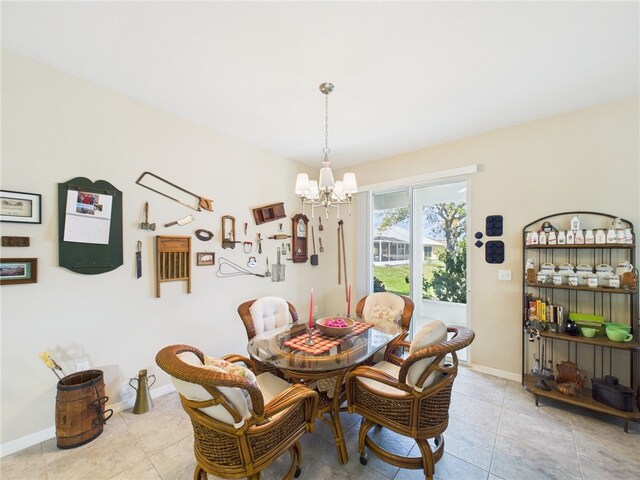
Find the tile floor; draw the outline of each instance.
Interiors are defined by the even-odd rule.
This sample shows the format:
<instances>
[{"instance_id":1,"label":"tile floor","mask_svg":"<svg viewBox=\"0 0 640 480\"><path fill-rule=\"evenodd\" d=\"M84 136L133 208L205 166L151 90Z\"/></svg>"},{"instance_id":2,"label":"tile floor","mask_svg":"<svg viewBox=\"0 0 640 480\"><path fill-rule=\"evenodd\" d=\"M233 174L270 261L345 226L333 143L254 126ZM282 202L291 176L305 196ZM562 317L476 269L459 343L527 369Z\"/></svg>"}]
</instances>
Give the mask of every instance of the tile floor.
<instances>
[{"instance_id":1,"label":"tile floor","mask_svg":"<svg viewBox=\"0 0 640 480\"><path fill-rule=\"evenodd\" d=\"M476 480L571 479L625 480L640 479L640 424L631 422L629 434L624 434L621 421L612 417L600 417L592 412L540 399L540 407L535 407L534 398L517 383L482 374L462 367L453 389L450 424L445 436L445 455L436 466L436 479ZM0 462L0 477L4 480L97 480L104 479L127 480L192 480L194 466L191 425L175 393L156 399L153 411L143 415L133 415L130 410L114 415L99 438L84 446L70 450L59 450L52 439L4 458ZM404 470L382 463L371 455L366 466L360 465L357 449L358 418L345 413L342 417L351 461L345 465L338 465L330 429L322 422L316 423L316 433L303 437L303 470L301 480L355 479L380 480L407 480L424 478L419 470ZM412 442L382 430L378 434L388 449L414 455L417 448ZM264 480L279 480L290 459L286 454L263 474Z\"/></svg>"}]
</instances>

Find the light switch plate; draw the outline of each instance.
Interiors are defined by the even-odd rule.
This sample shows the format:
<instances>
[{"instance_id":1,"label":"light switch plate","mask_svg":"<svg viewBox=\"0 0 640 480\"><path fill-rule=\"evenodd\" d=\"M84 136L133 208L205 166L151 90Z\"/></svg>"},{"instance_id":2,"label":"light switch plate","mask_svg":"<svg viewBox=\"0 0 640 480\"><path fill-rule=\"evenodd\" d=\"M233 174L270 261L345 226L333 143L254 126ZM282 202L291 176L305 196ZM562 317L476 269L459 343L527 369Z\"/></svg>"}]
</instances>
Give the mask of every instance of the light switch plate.
<instances>
[{"instance_id":1,"label":"light switch plate","mask_svg":"<svg viewBox=\"0 0 640 480\"><path fill-rule=\"evenodd\" d=\"M498 279L501 281L511 281L512 277L512 273L511 270L504 270L502 269L498 271Z\"/></svg>"}]
</instances>

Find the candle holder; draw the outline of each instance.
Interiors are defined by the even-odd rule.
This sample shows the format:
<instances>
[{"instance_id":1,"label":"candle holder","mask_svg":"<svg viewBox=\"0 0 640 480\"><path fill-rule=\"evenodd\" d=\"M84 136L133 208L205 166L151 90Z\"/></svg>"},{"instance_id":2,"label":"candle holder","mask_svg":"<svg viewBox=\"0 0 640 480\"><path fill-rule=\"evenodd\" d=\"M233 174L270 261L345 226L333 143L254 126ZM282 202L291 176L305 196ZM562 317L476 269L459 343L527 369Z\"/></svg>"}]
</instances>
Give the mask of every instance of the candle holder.
<instances>
[{"instance_id":1,"label":"candle holder","mask_svg":"<svg viewBox=\"0 0 640 480\"><path fill-rule=\"evenodd\" d=\"M315 345L315 342L312 337L312 328L308 327L308 337L306 341L305 340L305 345Z\"/></svg>"}]
</instances>

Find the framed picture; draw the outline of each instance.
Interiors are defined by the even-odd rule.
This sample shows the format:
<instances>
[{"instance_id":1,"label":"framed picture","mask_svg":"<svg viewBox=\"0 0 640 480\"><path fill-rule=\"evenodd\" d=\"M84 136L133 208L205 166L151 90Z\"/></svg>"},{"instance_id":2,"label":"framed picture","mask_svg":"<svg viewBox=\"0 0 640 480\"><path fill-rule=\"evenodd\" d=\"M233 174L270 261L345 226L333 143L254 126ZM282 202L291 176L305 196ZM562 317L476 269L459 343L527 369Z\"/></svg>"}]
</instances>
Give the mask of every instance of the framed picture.
<instances>
[{"instance_id":1,"label":"framed picture","mask_svg":"<svg viewBox=\"0 0 640 480\"><path fill-rule=\"evenodd\" d=\"M213 252L197 252L196 257L197 255L197 266L205 266L214 265L215 263L215 253Z\"/></svg>"},{"instance_id":2,"label":"framed picture","mask_svg":"<svg viewBox=\"0 0 640 480\"><path fill-rule=\"evenodd\" d=\"M0 222L28 223L41 224L41 194L36 194L10 191L6 190L0 190Z\"/></svg>"},{"instance_id":3,"label":"framed picture","mask_svg":"<svg viewBox=\"0 0 640 480\"><path fill-rule=\"evenodd\" d=\"M37 283L37 258L2 258L0 261L0 285L18 284L33 283Z\"/></svg>"}]
</instances>

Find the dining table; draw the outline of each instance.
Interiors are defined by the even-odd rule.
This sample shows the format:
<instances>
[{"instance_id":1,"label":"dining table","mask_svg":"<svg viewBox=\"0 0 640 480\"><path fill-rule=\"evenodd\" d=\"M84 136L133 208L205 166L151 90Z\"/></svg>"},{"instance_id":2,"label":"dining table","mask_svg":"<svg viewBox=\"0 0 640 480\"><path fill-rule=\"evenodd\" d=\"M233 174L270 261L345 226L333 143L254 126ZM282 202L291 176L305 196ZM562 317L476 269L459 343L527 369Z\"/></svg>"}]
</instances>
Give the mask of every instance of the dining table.
<instances>
[{"instance_id":1,"label":"dining table","mask_svg":"<svg viewBox=\"0 0 640 480\"><path fill-rule=\"evenodd\" d=\"M249 341L247 349L251 358L273 367L291 382L305 384L319 393L318 417L332 428L339 462L344 465L349 460L340 415L346 397L343 386L345 375L354 368L370 360L373 355L402 333L401 327L382 330L375 325L357 320L352 331L344 335L332 336L321 332L315 325L311 328L307 321L298 321L255 336ZM317 315L316 319L327 316Z\"/></svg>"}]
</instances>

